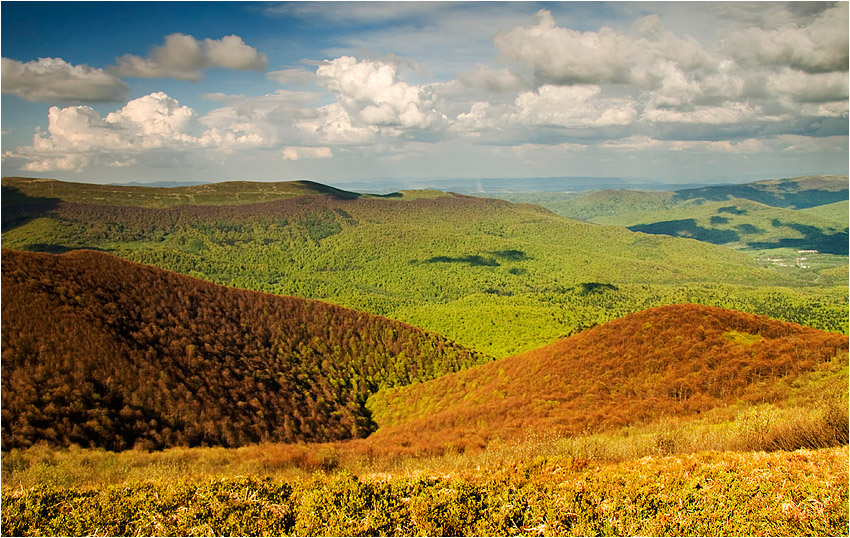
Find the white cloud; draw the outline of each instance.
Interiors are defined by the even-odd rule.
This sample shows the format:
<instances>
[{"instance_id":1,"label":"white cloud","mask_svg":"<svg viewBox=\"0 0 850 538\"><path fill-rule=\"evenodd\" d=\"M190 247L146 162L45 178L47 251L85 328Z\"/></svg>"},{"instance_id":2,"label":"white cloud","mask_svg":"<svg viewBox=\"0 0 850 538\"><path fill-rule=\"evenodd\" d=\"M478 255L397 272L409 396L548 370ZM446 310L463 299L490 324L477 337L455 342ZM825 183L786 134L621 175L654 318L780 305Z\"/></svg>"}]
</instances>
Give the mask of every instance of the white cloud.
<instances>
[{"instance_id":1,"label":"white cloud","mask_svg":"<svg viewBox=\"0 0 850 538\"><path fill-rule=\"evenodd\" d=\"M546 85L533 92L524 92L516 98L514 118L518 122L534 125L546 125L571 128L603 127L617 125L627 125L633 122L637 116L637 112L632 103L625 99L599 98L601 87L593 85L571 86L562 86Z\"/></svg>"},{"instance_id":2,"label":"white cloud","mask_svg":"<svg viewBox=\"0 0 850 538\"><path fill-rule=\"evenodd\" d=\"M561 153L559 154L569 153L573 153L587 150L589 146L584 144L564 142L562 143L549 145L545 144L527 143L521 144L512 148L517 155L523 160L532 161L544 154Z\"/></svg>"},{"instance_id":3,"label":"white cloud","mask_svg":"<svg viewBox=\"0 0 850 538\"><path fill-rule=\"evenodd\" d=\"M326 144L344 145L355 144L364 144L374 141L379 131L375 125L356 125L346 109L338 102L316 108L314 117L294 121L302 133Z\"/></svg>"},{"instance_id":4,"label":"white cloud","mask_svg":"<svg viewBox=\"0 0 850 538\"><path fill-rule=\"evenodd\" d=\"M301 147L287 146L289 147L284 147L281 153L284 160L290 160L295 161L301 159L321 159L330 158L334 155L329 147Z\"/></svg>"},{"instance_id":5,"label":"white cloud","mask_svg":"<svg viewBox=\"0 0 850 538\"><path fill-rule=\"evenodd\" d=\"M777 96L788 96L796 103L823 103L833 101L839 101L846 102L848 97L848 78L847 73L837 72L811 74L787 68L780 72L771 74L764 78L765 89L769 94Z\"/></svg>"},{"instance_id":6,"label":"white cloud","mask_svg":"<svg viewBox=\"0 0 850 538\"><path fill-rule=\"evenodd\" d=\"M434 108L436 96L427 86L412 85L398 80L395 66L389 63L377 61L357 61L355 57L346 56L322 63L318 68L316 74L319 82L337 96L338 101L349 114L349 118L356 118L367 126L391 126L406 129L422 129L430 127L443 118Z\"/></svg>"},{"instance_id":7,"label":"white cloud","mask_svg":"<svg viewBox=\"0 0 850 538\"><path fill-rule=\"evenodd\" d=\"M59 58L41 58L36 61L24 63L7 58L2 58L2 92L14 94L29 101L46 101L116 102L123 100L128 90L128 85L117 77L102 70L84 64L74 66Z\"/></svg>"},{"instance_id":8,"label":"white cloud","mask_svg":"<svg viewBox=\"0 0 850 538\"><path fill-rule=\"evenodd\" d=\"M661 140L645 135L634 135L623 139L606 141L602 144L602 148L618 151L641 152L652 150L657 150L679 152L706 153L730 153L743 154L769 152L770 150L761 140L750 138L738 141L720 140Z\"/></svg>"},{"instance_id":9,"label":"white cloud","mask_svg":"<svg viewBox=\"0 0 850 538\"><path fill-rule=\"evenodd\" d=\"M649 122L697 124L710 125L739 124L744 122L757 120L762 121L777 121L789 118L766 115L762 109L741 102L731 102L718 106L698 106L687 109L670 109L656 108L644 110L643 118Z\"/></svg>"},{"instance_id":10,"label":"white cloud","mask_svg":"<svg viewBox=\"0 0 850 538\"><path fill-rule=\"evenodd\" d=\"M484 90L492 92L515 92L525 88L529 85L519 75L507 69L495 70L483 64L478 63L475 69L458 75L458 80L465 85L475 89Z\"/></svg>"},{"instance_id":11,"label":"white cloud","mask_svg":"<svg viewBox=\"0 0 850 538\"><path fill-rule=\"evenodd\" d=\"M119 76L147 78L172 78L180 80L197 81L203 78L202 69L218 67L240 70L265 70L268 65L267 55L248 45L237 35L226 36L218 40L208 38L200 41L189 35L176 33L166 36L164 45L153 48L147 57L143 57L127 54L118 58L114 70Z\"/></svg>"},{"instance_id":12,"label":"white cloud","mask_svg":"<svg viewBox=\"0 0 850 538\"><path fill-rule=\"evenodd\" d=\"M551 13L545 9L537 13L537 26L519 27L497 34L494 40L503 57L531 70L542 83L555 84L629 84L644 88L658 86L660 75L654 71L659 63L672 63L678 70L689 71L710 67L716 62L702 48L696 40L690 37L680 38L661 29L659 20L652 17L639 21L635 27L644 35L627 35L604 26L597 32L581 32L568 28L558 27Z\"/></svg>"},{"instance_id":13,"label":"white cloud","mask_svg":"<svg viewBox=\"0 0 850 538\"><path fill-rule=\"evenodd\" d=\"M848 2L839 2L832 7L821 12L811 20L800 22L788 22L780 26L767 29L755 27L733 32L725 39L725 51L744 65L789 67L809 73L821 73L848 70Z\"/></svg>"},{"instance_id":14,"label":"white cloud","mask_svg":"<svg viewBox=\"0 0 850 538\"><path fill-rule=\"evenodd\" d=\"M262 134L255 131L250 122L220 122L203 131L194 109L179 104L176 100L159 91L128 102L124 107L103 117L89 106L51 107L48 113L48 133L36 132L31 146L18 147L14 152L5 152L4 158L18 158L26 161L22 168L29 171L68 170L79 170L95 162L111 166L127 166L135 161L133 156L152 151L181 152L204 149L214 149L220 153L242 148L258 147L267 143ZM214 120L207 123L215 124Z\"/></svg>"}]
</instances>

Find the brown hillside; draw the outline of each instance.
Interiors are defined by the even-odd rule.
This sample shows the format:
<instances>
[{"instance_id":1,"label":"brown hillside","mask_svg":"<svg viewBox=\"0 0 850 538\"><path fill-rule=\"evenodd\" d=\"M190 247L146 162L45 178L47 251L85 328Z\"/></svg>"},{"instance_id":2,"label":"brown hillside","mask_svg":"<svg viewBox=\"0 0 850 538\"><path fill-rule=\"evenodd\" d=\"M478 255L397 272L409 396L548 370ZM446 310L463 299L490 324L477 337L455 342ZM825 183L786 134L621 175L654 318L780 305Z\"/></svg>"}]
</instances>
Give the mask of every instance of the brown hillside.
<instances>
[{"instance_id":1,"label":"brown hillside","mask_svg":"<svg viewBox=\"0 0 850 538\"><path fill-rule=\"evenodd\" d=\"M263 441L323 441L365 436L375 428L364 405L368 395L381 388L427 380L485 360L441 337L395 321L315 301L228 288L88 250L57 255L2 250L2 449L26 446L43 440L56 445L76 444L117 449L135 446L212 445L234 446Z\"/></svg>"},{"instance_id":2,"label":"brown hillside","mask_svg":"<svg viewBox=\"0 0 850 538\"><path fill-rule=\"evenodd\" d=\"M421 384L382 391L369 401L380 430L369 439L411 447L475 444L496 438L554 429L570 435L654 421L662 417L691 415L741 399L754 402L778 400L779 385L769 383L783 377L788 382L801 373L822 367L835 356L847 356L848 337L725 309L694 305L674 305L650 309L621 318L531 352L507 358Z\"/></svg>"}]
</instances>

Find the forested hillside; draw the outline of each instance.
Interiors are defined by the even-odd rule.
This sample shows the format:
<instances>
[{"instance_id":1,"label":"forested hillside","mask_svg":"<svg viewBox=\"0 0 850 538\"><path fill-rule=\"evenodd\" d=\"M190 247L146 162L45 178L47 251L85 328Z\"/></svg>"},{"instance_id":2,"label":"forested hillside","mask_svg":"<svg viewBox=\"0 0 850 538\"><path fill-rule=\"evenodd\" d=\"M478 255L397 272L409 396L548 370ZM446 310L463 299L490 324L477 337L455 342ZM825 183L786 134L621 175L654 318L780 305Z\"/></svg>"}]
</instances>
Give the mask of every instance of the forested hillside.
<instances>
[{"instance_id":1,"label":"forested hillside","mask_svg":"<svg viewBox=\"0 0 850 538\"><path fill-rule=\"evenodd\" d=\"M4 205L32 205L45 204L49 206L63 201L109 205L149 207L169 207L181 205L234 205L269 201L307 195L327 195L343 198L355 198L363 195L338 189L310 181L260 182L236 181L164 188L144 186L124 186L69 182L38 178L20 178L4 177L2 181Z\"/></svg>"},{"instance_id":2,"label":"forested hillside","mask_svg":"<svg viewBox=\"0 0 850 538\"><path fill-rule=\"evenodd\" d=\"M488 360L441 337L401 323L319 302L233 289L87 250L60 255L19 252L5 249L2 253L2 449L24 447L42 441L61 446L75 444L115 449L200 445L237 446L264 441L327 441L368 435L375 427L364 404L375 390L430 379Z\"/></svg>"},{"instance_id":3,"label":"forested hillside","mask_svg":"<svg viewBox=\"0 0 850 538\"><path fill-rule=\"evenodd\" d=\"M743 401L753 404L784 401L812 372L819 381L817 393L840 409L847 406L847 337L730 310L694 305L671 305L635 313L531 352L499 360L422 384L380 391L368 403L380 428L369 440L421 449L448 444L477 446L495 438L507 439L533 432L556 431L564 435L613 430L625 426L651 423L665 417L694 417L709 410ZM847 443L846 412L831 428L829 435L844 437L833 441Z\"/></svg>"},{"instance_id":4,"label":"forested hillside","mask_svg":"<svg viewBox=\"0 0 850 538\"><path fill-rule=\"evenodd\" d=\"M560 337L645 308L673 302L695 302L749 311L830 330L846 331L846 276L765 268L750 256L693 240L635 233L619 228L597 226L560 217L539 207L427 191L382 198L342 197L335 195L301 196L261 203L224 206L186 205L160 208L68 202L21 204L3 197L4 245L14 249L56 252L82 248L105 250L122 257L231 286L322 300L397 319L437 332L489 354L502 356L533 349ZM29 198L50 198L47 191L30 190Z\"/></svg>"}]
</instances>

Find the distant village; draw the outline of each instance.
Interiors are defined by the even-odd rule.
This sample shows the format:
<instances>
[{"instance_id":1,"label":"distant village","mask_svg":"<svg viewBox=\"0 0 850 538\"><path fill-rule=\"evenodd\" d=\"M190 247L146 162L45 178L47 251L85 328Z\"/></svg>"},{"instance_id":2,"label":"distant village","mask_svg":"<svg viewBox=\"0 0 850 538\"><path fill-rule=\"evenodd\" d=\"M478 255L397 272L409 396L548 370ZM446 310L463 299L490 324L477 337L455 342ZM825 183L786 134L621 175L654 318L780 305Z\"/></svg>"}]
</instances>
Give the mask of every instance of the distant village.
<instances>
[{"instance_id":1,"label":"distant village","mask_svg":"<svg viewBox=\"0 0 850 538\"><path fill-rule=\"evenodd\" d=\"M777 258L767 257L763 259L757 257L757 261L766 261L780 267L793 267L795 266L801 269L808 269L812 266L808 263L808 257L805 255L818 254L819 250L807 249L805 250L797 250L797 256L793 264L789 260L787 261L783 258Z\"/></svg>"}]
</instances>

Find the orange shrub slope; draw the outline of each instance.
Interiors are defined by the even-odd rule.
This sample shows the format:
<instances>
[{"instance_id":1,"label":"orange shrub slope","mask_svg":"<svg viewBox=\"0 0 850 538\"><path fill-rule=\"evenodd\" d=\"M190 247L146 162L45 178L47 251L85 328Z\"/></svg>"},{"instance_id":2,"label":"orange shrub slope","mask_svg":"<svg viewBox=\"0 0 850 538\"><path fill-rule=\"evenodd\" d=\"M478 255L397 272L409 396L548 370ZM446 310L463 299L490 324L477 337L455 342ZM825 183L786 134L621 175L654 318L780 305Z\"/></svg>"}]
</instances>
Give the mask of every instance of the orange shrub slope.
<instances>
[{"instance_id":1,"label":"orange shrub slope","mask_svg":"<svg viewBox=\"0 0 850 538\"><path fill-rule=\"evenodd\" d=\"M783 397L770 382L782 378L789 381L801 373L817 369L832 358L847 353L848 337L722 308L685 304L652 308L597 327L539 349L417 385L379 392L370 402L379 430L370 439L380 442L427 448L424 440L434 446L480 444L492 438L556 429L570 435L650 422L664 416L691 415L739 400L774 401Z\"/></svg>"},{"instance_id":2,"label":"orange shrub slope","mask_svg":"<svg viewBox=\"0 0 850 538\"><path fill-rule=\"evenodd\" d=\"M264 441L329 441L366 436L376 428L364 404L370 394L382 388L431 379L488 360L437 335L392 320L320 302L229 288L89 250L57 255L2 250L2 448L6 450L45 441L56 446L73 444L119 449L132 447L157 448L179 445L212 445L235 446Z\"/></svg>"}]
</instances>

